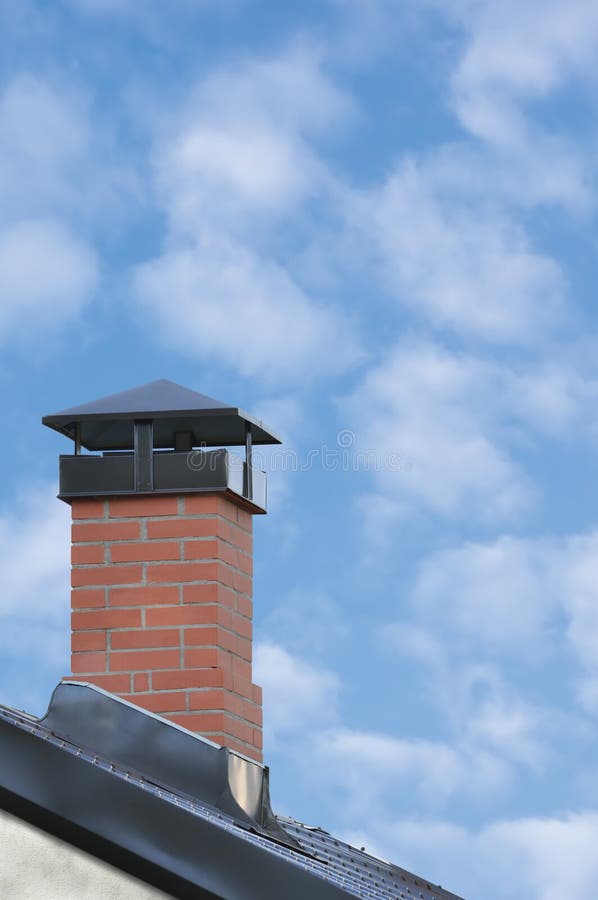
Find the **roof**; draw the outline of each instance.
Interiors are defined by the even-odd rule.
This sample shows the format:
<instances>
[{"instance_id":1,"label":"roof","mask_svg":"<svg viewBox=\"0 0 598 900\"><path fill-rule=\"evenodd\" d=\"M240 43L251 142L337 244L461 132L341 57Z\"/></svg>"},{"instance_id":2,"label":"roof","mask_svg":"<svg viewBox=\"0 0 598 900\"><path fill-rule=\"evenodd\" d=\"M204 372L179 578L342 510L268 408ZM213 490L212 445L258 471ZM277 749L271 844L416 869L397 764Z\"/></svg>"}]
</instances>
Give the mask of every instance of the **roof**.
<instances>
[{"instance_id":1,"label":"roof","mask_svg":"<svg viewBox=\"0 0 598 900\"><path fill-rule=\"evenodd\" d=\"M272 813L269 797L269 769L92 686L65 681L55 689L47 714L39 719L5 706L0 706L0 807L179 898L223 898L229 900L335 900L352 897L386 900L457 900L456 896L408 872L349 846L326 832Z\"/></svg>"},{"instance_id":2,"label":"roof","mask_svg":"<svg viewBox=\"0 0 598 900\"><path fill-rule=\"evenodd\" d=\"M172 438L175 431L190 431L194 436L194 445L224 446L244 445L247 426L251 428L253 444L281 444L280 439L261 422L238 408L227 404L165 379L161 379L43 417L42 423L74 440L76 436L76 425L80 427L82 446L89 450L124 450L133 448L133 424L136 419L152 420L154 424L154 448L172 447Z\"/></svg>"}]
</instances>

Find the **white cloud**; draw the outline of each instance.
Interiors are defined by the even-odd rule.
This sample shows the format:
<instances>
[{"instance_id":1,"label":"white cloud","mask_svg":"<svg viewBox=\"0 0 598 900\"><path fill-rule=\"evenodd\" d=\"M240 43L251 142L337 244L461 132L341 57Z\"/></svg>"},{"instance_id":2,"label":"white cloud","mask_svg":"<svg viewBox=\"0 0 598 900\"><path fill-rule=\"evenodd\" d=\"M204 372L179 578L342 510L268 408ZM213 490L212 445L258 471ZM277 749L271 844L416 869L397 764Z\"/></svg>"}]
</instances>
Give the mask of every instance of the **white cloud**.
<instances>
[{"instance_id":1,"label":"white cloud","mask_svg":"<svg viewBox=\"0 0 598 900\"><path fill-rule=\"evenodd\" d=\"M41 616L61 616L64 609L70 609L70 591L69 587L70 561L69 506L56 499L56 486L42 484L16 495L11 504L12 510L6 510L0 519L0 557L3 576L3 590L0 599L0 611L3 616L22 615L34 618Z\"/></svg>"},{"instance_id":2,"label":"white cloud","mask_svg":"<svg viewBox=\"0 0 598 900\"><path fill-rule=\"evenodd\" d=\"M268 640L280 643L293 652L323 658L328 654L331 646L339 647L349 636L349 626L346 619L346 611L324 591L312 585L307 588L295 588L284 594L276 604L272 606L260 624L260 632L267 636Z\"/></svg>"},{"instance_id":3,"label":"white cloud","mask_svg":"<svg viewBox=\"0 0 598 900\"><path fill-rule=\"evenodd\" d=\"M233 233L252 231L266 217L288 216L301 200L322 191L329 176L310 145L309 138L341 124L350 113L350 102L324 73L317 53L305 46L298 45L279 56L266 59L250 59L216 72L201 82L163 136L156 157L156 174L161 196L173 227L195 234L205 229L207 223Z\"/></svg>"},{"instance_id":4,"label":"white cloud","mask_svg":"<svg viewBox=\"0 0 598 900\"><path fill-rule=\"evenodd\" d=\"M482 897L486 900L506 900L523 897L533 900L560 900L573 897L577 900L594 900L598 865L595 848L598 832L598 813L589 810L564 815L500 820L476 829L466 829L451 822L426 818L394 820L386 817L377 823L370 820L367 830L362 828L347 829L346 837L358 846L364 844L384 857L399 861L406 868L425 873L427 877L468 898Z\"/></svg>"},{"instance_id":5,"label":"white cloud","mask_svg":"<svg viewBox=\"0 0 598 900\"><path fill-rule=\"evenodd\" d=\"M70 91L60 90L41 79L30 75L22 75L9 82L0 95L0 195L2 199L0 214L2 219L39 214L40 209L53 215L80 202L78 175L90 152L90 136L87 119L87 110L82 98Z\"/></svg>"},{"instance_id":6,"label":"white cloud","mask_svg":"<svg viewBox=\"0 0 598 900\"><path fill-rule=\"evenodd\" d=\"M575 691L582 708L595 713L598 707L598 533L592 532L558 538L526 539L505 536L488 543L471 543L431 555L421 565L412 596L415 623L390 625L387 634L401 653L409 652L434 672L439 685L452 685L444 699L446 708L458 708L454 701L456 672L463 678L476 669L473 663L463 664L463 658L472 659L492 653L495 660L511 657L532 666L549 658L552 665L559 664L564 678ZM485 680L490 687L491 717L499 713L505 702L491 669L484 662ZM448 662L436 634L450 635L454 657ZM513 710L513 699L509 698L506 704ZM573 675L568 667L573 662Z\"/></svg>"},{"instance_id":7,"label":"white cloud","mask_svg":"<svg viewBox=\"0 0 598 900\"><path fill-rule=\"evenodd\" d=\"M219 361L247 376L310 380L316 375L344 371L362 357L356 336L344 313L324 298L312 299L302 287L300 274L277 248L279 226L292 214L297 228L302 218L304 200L324 190L329 175L312 150L308 139L345 120L349 103L324 74L317 54L300 45L275 58L239 62L206 78L158 136L155 158L155 176L159 196L170 227L164 254L140 267L136 279L139 306L159 326L157 333L172 346Z\"/></svg>"},{"instance_id":8,"label":"white cloud","mask_svg":"<svg viewBox=\"0 0 598 900\"><path fill-rule=\"evenodd\" d=\"M510 781L509 767L497 756L473 745L452 745L441 740L429 740L362 731L342 727L315 736L309 759L310 767L316 762L318 767L316 778L324 780L342 789L347 810L355 814L360 811L370 817L388 802L389 798L414 789L419 802L426 808L443 807L456 793L460 796L488 795L505 789Z\"/></svg>"},{"instance_id":9,"label":"white cloud","mask_svg":"<svg viewBox=\"0 0 598 900\"><path fill-rule=\"evenodd\" d=\"M52 691L59 678L69 672L70 554L69 507L55 498L56 486L41 484L16 495L0 518L0 565L3 575L3 589L0 598L0 646L2 658L0 669L0 701L41 714L47 705ZM36 661L23 676L23 661L25 657Z\"/></svg>"},{"instance_id":10,"label":"white cloud","mask_svg":"<svg viewBox=\"0 0 598 900\"><path fill-rule=\"evenodd\" d=\"M259 641L254 656L254 677L264 687L266 744L272 752L283 752L299 773L306 786L316 790L325 783L328 794L332 790L348 816L384 809L392 796L402 796L404 804L412 802L427 809L443 807L456 798L480 799L503 792L511 786L515 764L536 765L535 744L525 731L522 715L519 725L503 711L487 709L485 720L480 717L477 729L456 729L456 735L448 740L411 737L347 727L340 716L341 684L337 675L325 667L316 665L272 642ZM364 783L368 785L367 795L363 789ZM505 752L508 741L513 745Z\"/></svg>"},{"instance_id":11,"label":"white cloud","mask_svg":"<svg viewBox=\"0 0 598 900\"><path fill-rule=\"evenodd\" d=\"M268 699L264 709L266 735L273 745L291 735L298 744L318 731L334 727L337 717L337 704L340 685L338 677L332 672L311 664L288 652L283 646L263 641L255 645L253 666L254 678L263 688Z\"/></svg>"},{"instance_id":12,"label":"white cloud","mask_svg":"<svg viewBox=\"0 0 598 900\"><path fill-rule=\"evenodd\" d=\"M358 500L365 534L374 550L388 546L400 517L419 509L435 512L447 517L487 522L506 520L531 507L537 497L531 480L518 461L520 447L537 448L546 437L564 444L581 435L595 441L597 433L593 413L598 395L598 379L594 353L585 359L583 349L572 347L564 354L556 348L551 359L497 362L478 353L459 351L416 338L405 338L368 370L349 396L340 403L344 421L356 434L355 452L373 455L377 464L368 466L372 484Z\"/></svg>"},{"instance_id":13,"label":"white cloud","mask_svg":"<svg viewBox=\"0 0 598 900\"><path fill-rule=\"evenodd\" d=\"M543 2L538 0L523 4L510 0L499 4L487 2L453 6L469 34L469 41L454 78L454 87L457 109L464 124L475 134L492 140L507 141L525 136L517 105L553 93L565 80L574 76L596 73L596 50L598 46L598 13L594 4L585 0Z\"/></svg>"},{"instance_id":14,"label":"white cloud","mask_svg":"<svg viewBox=\"0 0 598 900\"><path fill-rule=\"evenodd\" d=\"M434 166L405 160L383 187L362 201L363 222L373 242L374 261L377 260L387 289L396 300L437 327L496 342L525 343L551 331L562 315L566 290L563 276L555 261L535 250L525 232L503 213L488 209L483 202L472 204L470 196L456 196L450 185L439 183ZM454 158L451 162L451 178L460 168L463 178L471 178L465 158L457 165ZM446 177L446 165L440 174Z\"/></svg>"},{"instance_id":15,"label":"white cloud","mask_svg":"<svg viewBox=\"0 0 598 900\"><path fill-rule=\"evenodd\" d=\"M448 625L468 638L473 646L481 641L488 648L519 655L523 652L534 657L551 641L551 629L555 615L563 601L562 585L556 576L559 568L558 549L552 541L526 541L506 536L488 544L467 544L435 554L424 561L418 576L414 593L414 602L419 613L429 622Z\"/></svg>"},{"instance_id":16,"label":"white cloud","mask_svg":"<svg viewBox=\"0 0 598 900\"><path fill-rule=\"evenodd\" d=\"M246 376L260 376L274 380L300 377L308 381L321 374L342 371L360 358L361 354L349 327L344 323L340 314L322 305L317 306L307 297L282 266L257 256L247 247L228 240L204 239L192 248L175 250L140 267L136 277L136 292L140 309L157 325L157 333L165 342L193 356L220 361Z\"/></svg>"},{"instance_id":17,"label":"white cloud","mask_svg":"<svg viewBox=\"0 0 598 900\"><path fill-rule=\"evenodd\" d=\"M358 450L376 451L381 461L396 457L408 464L407 468L381 464L374 474L378 492L404 508L416 505L447 516L472 515L490 521L510 517L531 502L531 491L525 476L504 447L496 407L496 370L479 358L451 353L436 344L404 341L368 374L343 406L347 420L356 422Z\"/></svg>"},{"instance_id":18,"label":"white cloud","mask_svg":"<svg viewBox=\"0 0 598 900\"><path fill-rule=\"evenodd\" d=\"M529 703L506 682L498 666L487 661L485 653L472 651L462 645L458 626L441 618L431 628L410 622L396 622L382 628L383 639L400 657L422 666L426 682L426 692L451 730L457 745L494 755L505 763L528 769L535 773L544 771L552 755L552 742L562 728L579 730L579 723L555 710Z\"/></svg>"},{"instance_id":19,"label":"white cloud","mask_svg":"<svg viewBox=\"0 0 598 900\"><path fill-rule=\"evenodd\" d=\"M58 221L44 220L30 220L20 222L0 230L0 342L12 339L33 339L41 333L44 337L78 315L92 298L98 279L98 264L94 251L71 230Z\"/></svg>"}]
</instances>

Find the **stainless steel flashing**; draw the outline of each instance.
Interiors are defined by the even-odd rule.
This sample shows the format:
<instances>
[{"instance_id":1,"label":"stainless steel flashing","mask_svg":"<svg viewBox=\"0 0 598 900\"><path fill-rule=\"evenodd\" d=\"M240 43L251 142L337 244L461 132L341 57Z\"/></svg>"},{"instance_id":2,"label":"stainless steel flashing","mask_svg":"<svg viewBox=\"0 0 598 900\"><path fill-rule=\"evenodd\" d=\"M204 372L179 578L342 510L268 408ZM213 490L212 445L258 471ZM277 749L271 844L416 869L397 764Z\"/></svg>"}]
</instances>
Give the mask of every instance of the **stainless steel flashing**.
<instances>
[{"instance_id":1,"label":"stainless steel flashing","mask_svg":"<svg viewBox=\"0 0 598 900\"><path fill-rule=\"evenodd\" d=\"M268 769L92 686L66 681L55 690L47 714L40 720L0 705L0 806L182 900L281 900L339 900L353 896L373 900L459 900L454 895L346 845L318 829L310 829L290 819L275 819L269 806Z\"/></svg>"}]
</instances>

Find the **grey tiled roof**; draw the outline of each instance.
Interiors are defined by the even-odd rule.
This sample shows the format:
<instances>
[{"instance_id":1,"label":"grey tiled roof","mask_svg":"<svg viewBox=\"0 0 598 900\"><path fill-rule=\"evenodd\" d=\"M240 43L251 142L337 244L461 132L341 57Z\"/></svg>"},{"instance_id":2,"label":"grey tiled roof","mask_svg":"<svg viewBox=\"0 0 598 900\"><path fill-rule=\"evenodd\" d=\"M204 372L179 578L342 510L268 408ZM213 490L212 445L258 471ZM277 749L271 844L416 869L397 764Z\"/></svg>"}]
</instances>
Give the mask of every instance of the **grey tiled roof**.
<instances>
[{"instance_id":1,"label":"grey tiled roof","mask_svg":"<svg viewBox=\"0 0 598 900\"><path fill-rule=\"evenodd\" d=\"M345 883L355 896L373 900L460 900L455 895L399 867L370 855L342 841L321 828L308 826L288 817L277 816L278 821L289 835L295 838L310 855L319 860L331 871L338 873L343 877Z\"/></svg>"}]
</instances>

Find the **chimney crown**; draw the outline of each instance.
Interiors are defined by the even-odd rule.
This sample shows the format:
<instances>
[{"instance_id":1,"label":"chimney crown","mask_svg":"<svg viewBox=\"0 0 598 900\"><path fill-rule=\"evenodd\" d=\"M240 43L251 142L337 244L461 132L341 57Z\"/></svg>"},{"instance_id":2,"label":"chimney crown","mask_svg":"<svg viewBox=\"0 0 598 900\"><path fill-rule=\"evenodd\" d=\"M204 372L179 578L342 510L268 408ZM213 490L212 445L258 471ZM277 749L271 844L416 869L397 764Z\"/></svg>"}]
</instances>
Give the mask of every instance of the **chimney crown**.
<instances>
[{"instance_id":1,"label":"chimney crown","mask_svg":"<svg viewBox=\"0 0 598 900\"><path fill-rule=\"evenodd\" d=\"M74 440L74 454L60 456L60 498L69 501L79 497L93 497L129 494L224 492L237 497L254 513L266 512L266 474L252 465L252 445L280 443L280 439L261 422L241 410L167 380L162 379L44 417L42 423ZM243 445L246 451L244 461L223 448ZM81 449L100 451L102 455L82 455Z\"/></svg>"}]
</instances>

